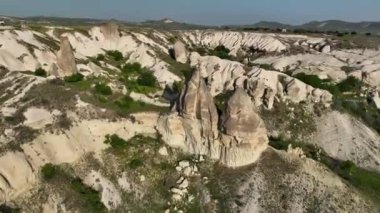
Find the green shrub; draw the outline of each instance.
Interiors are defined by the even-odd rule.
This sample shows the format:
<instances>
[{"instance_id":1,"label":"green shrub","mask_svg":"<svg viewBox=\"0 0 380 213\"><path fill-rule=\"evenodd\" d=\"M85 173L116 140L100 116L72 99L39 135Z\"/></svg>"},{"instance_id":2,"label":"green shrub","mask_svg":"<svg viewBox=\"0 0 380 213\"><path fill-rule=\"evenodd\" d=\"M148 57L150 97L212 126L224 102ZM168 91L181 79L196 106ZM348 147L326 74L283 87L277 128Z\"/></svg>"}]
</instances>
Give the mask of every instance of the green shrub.
<instances>
[{"instance_id":1,"label":"green shrub","mask_svg":"<svg viewBox=\"0 0 380 213\"><path fill-rule=\"evenodd\" d=\"M270 64L258 64L256 65L263 69L268 70L277 70Z\"/></svg>"},{"instance_id":2,"label":"green shrub","mask_svg":"<svg viewBox=\"0 0 380 213\"><path fill-rule=\"evenodd\" d=\"M37 68L34 73L34 75L44 77L48 76L47 75L47 73L43 68L39 67L41 68Z\"/></svg>"},{"instance_id":3,"label":"green shrub","mask_svg":"<svg viewBox=\"0 0 380 213\"><path fill-rule=\"evenodd\" d=\"M122 72L126 74L135 73L140 73L142 70L142 65L136 62L134 63L126 63L122 68Z\"/></svg>"},{"instance_id":4,"label":"green shrub","mask_svg":"<svg viewBox=\"0 0 380 213\"><path fill-rule=\"evenodd\" d=\"M356 78L352 76L350 76L341 82L337 84L337 86L341 92L356 92L360 91L361 88L363 84L361 81Z\"/></svg>"},{"instance_id":5,"label":"green shrub","mask_svg":"<svg viewBox=\"0 0 380 213\"><path fill-rule=\"evenodd\" d=\"M82 81L84 77L83 75L79 73L76 73L70 76L68 76L64 78L66 82L70 82L70 83Z\"/></svg>"},{"instance_id":6,"label":"green shrub","mask_svg":"<svg viewBox=\"0 0 380 213\"><path fill-rule=\"evenodd\" d=\"M304 73L300 73L294 76L294 77L307 84L315 88L323 89L328 91L334 95L339 95L340 93L340 92L339 88L328 80L323 80L318 77L319 76L313 75L308 75Z\"/></svg>"},{"instance_id":7,"label":"green shrub","mask_svg":"<svg viewBox=\"0 0 380 213\"><path fill-rule=\"evenodd\" d=\"M112 51L107 51L106 54L111 57L112 57L114 61L119 61L123 60L123 55L120 51L114 50Z\"/></svg>"},{"instance_id":8,"label":"green shrub","mask_svg":"<svg viewBox=\"0 0 380 213\"><path fill-rule=\"evenodd\" d=\"M96 58L97 61L104 61L105 60L105 56L102 54L98 54Z\"/></svg>"},{"instance_id":9,"label":"green shrub","mask_svg":"<svg viewBox=\"0 0 380 213\"><path fill-rule=\"evenodd\" d=\"M207 49L203 47L198 47L194 50L197 52L202 56L208 55L207 54Z\"/></svg>"},{"instance_id":10,"label":"green shrub","mask_svg":"<svg viewBox=\"0 0 380 213\"><path fill-rule=\"evenodd\" d=\"M111 145L112 148L115 149L119 150L124 149L127 147L127 142L123 139L118 136L119 135L114 134L112 135L106 135L106 139L104 143Z\"/></svg>"},{"instance_id":11,"label":"green shrub","mask_svg":"<svg viewBox=\"0 0 380 213\"><path fill-rule=\"evenodd\" d=\"M76 178L72 180L70 185L72 189L76 192L81 195L81 200L83 200L82 205L81 207L92 211L89 212L106 212L106 208L105 207L101 201L99 193L90 187L87 186L83 184L81 179L77 178Z\"/></svg>"},{"instance_id":12,"label":"green shrub","mask_svg":"<svg viewBox=\"0 0 380 213\"><path fill-rule=\"evenodd\" d=\"M105 95L112 95L113 93L111 88L107 85L103 83L97 83L95 86L95 91L100 94Z\"/></svg>"},{"instance_id":13,"label":"green shrub","mask_svg":"<svg viewBox=\"0 0 380 213\"><path fill-rule=\"evenodd\" d=\"M133 91L139 93L148 94L156 91L158 87L158 82L157 80L151 71L147 69L142 67L139 63L126 63L122 68L122 75L120 79L125 85L129 91Z\"/></svg>"},{"instance_id":14,"label":"green shrub","mask_svg":"<svg viewBox=\"0 0 380 213\"><path fill-rule=\"evenodd\" d=\"M0 207L0 212L3 213L21 213L21 209L17 208L15 208L8 206L5 204L1 204Z\"/></svg>"},{"instance_id":15,"label":"green shrub","mask_svg":"<svg viewBox=\"0 0 380 213\"><path fill-rule=\"evenodd\" d=\"M131 97L126 95L126 96L123 97L115 102L117 106L121 107L122 108L128 108L132 105L134 101Z\"/></svg>"},{"instance_id":16,"label":"green shrub","mask_svg":"<svg viewBox=\"0 0 380 213\"><path fill-rule=\"evenodd\" d=\"M58 172L59 168L58 167L50 163L47 163L49 164L45 164L42 168L41 170L42 178L45 180L50 180L56 176L59 171Z\"/></svg>"},{"instance_id":17,"label":"green shrub","mask_svg":"<svg viewBox=\"0 0 380 213\"><path fill-rule=\"evenodd\" d=\"M132 169L137 169L137 168L142 166L143 165L143 161L140 159L132 159L129 163L129 167Z\"/></svg>"},{"instance_id":18,"label":"green shrub","mask_svg":"<svg viewBox=\"0 0 380 213\"><path fill-rule=\"evenodd\" d=\"M154 73L148 72L150 71L146 71L141 73L137 80L137 83L140 85L150 87L156 87L158 84L157 80L153 74Z\"/></svg>"},{"instance_id":19,"label":"green shrub","mask_svg":"<svg viewBox=\"0 0 380 213\"><path fill-rule=\"evenodd\" d=\"M208 54L216 56L222 59L230 59L229 52L230 54L230 50L223 45L220 45L216 47L215 46L214 50L210 51L210 53Z\"/></svg>"}]
</instances>

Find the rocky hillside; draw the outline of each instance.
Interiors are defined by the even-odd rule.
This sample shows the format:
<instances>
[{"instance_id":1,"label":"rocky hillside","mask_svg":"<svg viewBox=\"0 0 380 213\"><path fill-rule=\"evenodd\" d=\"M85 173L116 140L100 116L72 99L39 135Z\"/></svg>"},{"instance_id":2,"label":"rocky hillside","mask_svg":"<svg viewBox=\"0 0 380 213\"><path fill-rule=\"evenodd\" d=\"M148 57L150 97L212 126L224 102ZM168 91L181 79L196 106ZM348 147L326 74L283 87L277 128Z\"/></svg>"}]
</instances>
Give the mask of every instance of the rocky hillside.
<instances>
[{"instance_id":1,"label":"rocky hillside","mask_svg":"<svg viewBox=\"0 0 380 213\"><path fill-rule=\"evenodd\" d=\"M380 146L379 51L375 49L343 49L340 42L331 38L300 35L211 30L161 30L146 28L132 28L114 23L70 27L36 25L10 26L0 31L0 212L248 212L378 212L380 204Z\"/></svg>"}]
</instances>

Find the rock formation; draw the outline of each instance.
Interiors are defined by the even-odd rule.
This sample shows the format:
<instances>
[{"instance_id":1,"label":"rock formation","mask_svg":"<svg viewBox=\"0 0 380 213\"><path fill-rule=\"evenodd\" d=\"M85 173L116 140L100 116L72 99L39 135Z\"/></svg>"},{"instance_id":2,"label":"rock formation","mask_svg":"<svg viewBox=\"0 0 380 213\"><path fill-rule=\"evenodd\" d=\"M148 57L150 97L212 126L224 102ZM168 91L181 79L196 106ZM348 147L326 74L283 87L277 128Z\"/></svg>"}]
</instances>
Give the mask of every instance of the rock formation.
<instances>
[{"instance_id":1,"label":"rock formation","mask_svg":"<svg viewBox=\"0 0 380 213\"><path fill-rule=\"evenodd\" d=\"M162 116L158 122L158 130L162 136L163 140L170 146L180 148L187 152L195 154L209 155L213 159L220 160L221 163L229 167L238 167L247 165L255 162L263 151L267 148L268 139L266 133L266 129L262 120L254 110L254 106L248 95L241 89L237 89L227 104L227 108L223 115L222 122L222 134L218 129L218 114L212 97L201 75L199 70L196 70L181 95L178 108L178 115L176 112L169 115Z\"/></svg>"},{"instance_id":2,"label":"rock formation","mask_svg":"<svg viewBox=\"0 0 380 213\"><path fill-rule=\"evenodd\" d=\"M59 77L63 77L72 75L76 73L77 73L77 69L75 59L71 45L69 40L68 37L61 37L60 49L57 54L58 74Z\"/></svg>"},{"instance_id":3,"label":"rock formation","mask_svg":"<svg viewBox=\"0 0 380 213\"><path fill-rule=\"evenodd\" d=\"M331 46L330 45L326 45L322 47L321 50L322 53L330 53L331 51Z\"/></svg>"},{"instance_id":4,"label":"rock formation","mask_svg":"<svg viewBox=\"0 0 380 213\"><path fill-rule=\"evenodd\" d=\"M114 41L119 39L120 37L119 30L117 23L113 22L108 22L110 23L106 23L102 25L101 24L100 30L106 40L110 40Z\"/></svg>"},{"instance_id":5,"label":"rock formation","mask_svg":"<svg viewBox=\"0 0 380 213\"><path fill-rule=\"evenodd\" d=\"M200 75L199 70L194 72L192 77L183 90L180 97L178 111L170 115L161 117L158 123L158 129L162 136L164 141L170 146L179 148L192 153L209 155L217 159L219 155L219 143L217 143L218 133L217 124L218 126L218 114L212 97L203 79Z\"/></svg>"},{"instance_id":6,"label":"rock formation","mask_svg":"<svg viewBox=\"0 0 380 213\"><path fill-rule=\"evenodd\" d=\"M268 110L272 108L275 100L289 100L298 103L302 101L321 102L327 106L332 100L332 95L327 91L312 87L304 83L299 80L280 72L274 71L270 71L256 67L249 68L245 67L241 63L227 60L224 60L214 56L201 56L197 53L192 53L190 57L192 67L193 66L198 66L202 77L207 79L207 85L209 88L212 95L215 96L226 91L231 91L239 87L243 87L252 98L256 106L264 105Z\"/></svg>"},{"instance_id":7,"label":"rock formation","mask_svg":"<svg viewBox=\"0 0 380 213\"><path fill-rule=\"evenodd\" d=\"M233 96L229 100L225 111L223 115L221 124L223 133L222 141L225 147L222 151L222 157L221 162L226 165L233 167L237 167L246 165L255 162L266 148L268 143L267 132L263 121L255 111L254 106L249 95L241 88L237 88Z\"/></svg>"},{"instance_id":8,"label":"rock formation","mask_svg":"<svg viewBox=\"0 0 380 213\"><path fill-rule=\"evenodd\" d=\"M174 53L176 61L182 63L187 63L188 59L188 55L185 44L184 44L180 41L176 41L174 45Z\"/></svg>"}]
</instances>

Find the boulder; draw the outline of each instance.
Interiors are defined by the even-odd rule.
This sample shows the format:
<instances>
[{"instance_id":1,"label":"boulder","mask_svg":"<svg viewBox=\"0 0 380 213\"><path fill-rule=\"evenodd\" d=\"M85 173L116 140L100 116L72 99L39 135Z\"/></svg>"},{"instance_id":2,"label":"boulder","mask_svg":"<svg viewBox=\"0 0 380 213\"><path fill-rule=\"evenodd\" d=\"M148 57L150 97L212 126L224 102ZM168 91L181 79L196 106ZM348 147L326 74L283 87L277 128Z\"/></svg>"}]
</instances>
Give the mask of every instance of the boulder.
<instances>
[{"instance_id":1,"label":"boulder","mask_svg":"<svg viewBox=\"0 0 380 213\"><path fill-rule=\"evenodd\" d=\"M324 46L319 50L323 53L330 53L331 51L331 46L330 45L326 45Z\"/></svg>"},{"instance_id":2,"label":"boulder","mask_svg":"<svg viewBox=\"0 0 380 213\"><path fill-rule=\"evenodd\" d=\"M69 40L68 37L61 37L60 45L60 49L57 54L57 61L58 69L57 71L58 77L63 77L72 75L78 72L76 65L75 59L71 45Z\"/></svg>"},{"instance_id":3,"label":"boulder","mask_svg":"<svg viewBox=\"0 0 380 213\"><path fill-rule=\"evenodd\" d=\"M174 45L174 53L176 61L182 63L187 63L188 59L188 55L185 44L180 41L176 41Z\"/></svg>"}]
</instances>

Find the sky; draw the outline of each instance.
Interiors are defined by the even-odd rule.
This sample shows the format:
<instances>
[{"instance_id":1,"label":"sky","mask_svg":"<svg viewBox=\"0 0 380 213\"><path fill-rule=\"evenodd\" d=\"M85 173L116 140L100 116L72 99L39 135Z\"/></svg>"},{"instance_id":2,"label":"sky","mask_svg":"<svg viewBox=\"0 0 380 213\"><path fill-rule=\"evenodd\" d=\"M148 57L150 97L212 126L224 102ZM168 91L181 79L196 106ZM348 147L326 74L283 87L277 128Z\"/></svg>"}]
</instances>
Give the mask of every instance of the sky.
<instances>
[{"instance_id":1,"label":"sky","mask_svg":"<svg viewBox=\"0 0 380 213\"><path fill-rule=\"evenodd\" d=\"M208 25L241 24L252 24L261 21L276 21L289 24L300 24L315 20L319 21L328 20L340 20L356 22L363 21L380 21L380 0L0 0L0 15L16 16L20 17L33 16L48 16L82 18L115 19L134 22L155 19L170 18L176 21Z\"/></svg>"}]
</instances>

